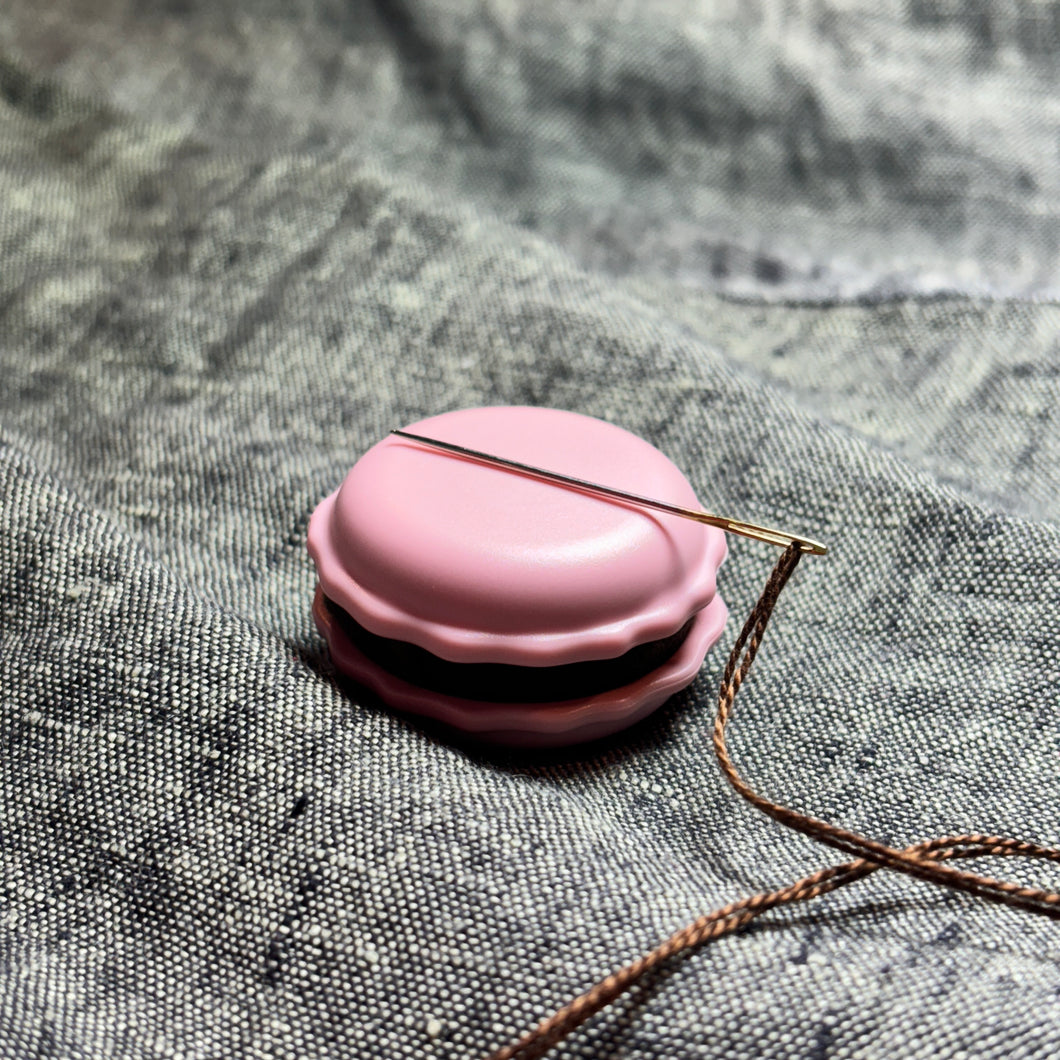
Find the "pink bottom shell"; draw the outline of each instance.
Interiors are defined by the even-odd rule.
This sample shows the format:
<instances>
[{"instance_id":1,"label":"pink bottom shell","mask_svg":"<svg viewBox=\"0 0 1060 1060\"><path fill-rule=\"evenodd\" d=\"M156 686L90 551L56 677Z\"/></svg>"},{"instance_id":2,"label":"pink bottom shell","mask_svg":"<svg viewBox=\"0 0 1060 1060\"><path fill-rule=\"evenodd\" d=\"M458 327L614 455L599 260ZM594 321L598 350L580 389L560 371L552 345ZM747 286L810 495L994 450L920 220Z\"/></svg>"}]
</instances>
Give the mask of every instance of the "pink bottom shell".
<instances>
[{"instance_id":1,"label":"pink bottom shell","mask_svg":"<svg viewBox=\"0 0 1060 1060\"><path fill-rule=\"evenodd\" d=\"M438 721L478 741L521 748L544 748L575 744L613 734L641 720L694 680L707 651L720 638L729 610L718 595L696 616L685 642L667 662L635 682L607 692L562 702L517 704L485 702L449 696L418 687L381 668L353 646L328 611L323 593L318 585L312 611L318 629L329 644L332 659L340 671L371 690L393 709Z\"/></svg>"}]
</instances>

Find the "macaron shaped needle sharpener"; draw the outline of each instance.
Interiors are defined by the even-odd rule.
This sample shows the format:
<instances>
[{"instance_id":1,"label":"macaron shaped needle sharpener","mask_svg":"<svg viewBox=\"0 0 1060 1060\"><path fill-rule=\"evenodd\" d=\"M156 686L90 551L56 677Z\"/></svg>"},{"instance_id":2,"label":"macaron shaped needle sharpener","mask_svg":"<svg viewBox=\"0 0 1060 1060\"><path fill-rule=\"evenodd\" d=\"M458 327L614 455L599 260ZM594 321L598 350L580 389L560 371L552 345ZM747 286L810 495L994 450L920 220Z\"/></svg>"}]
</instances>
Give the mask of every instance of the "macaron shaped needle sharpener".
<instances>
[{"instance_id":1,"label":"macaron shaped needle sharpener","mask_svg":"<svg viewBox=\"0 0 1060 1060\"><path fill-rule=\"evenodd\" d=\"M320 579L312 611L337 668L397 710L436 720L481 741L524 747L558 746L603 737L641 720L693 679L727 621L727 608L716 592L716 573L727 552L723 530L477 461L392 434L369 449L312 515L307 542ZM533 407L487 407L445 413L409 426L411 432L684 507L698 507L692 487L672 462L652 445L620 427L576 413Z\"/></svg>"}]
</instances>

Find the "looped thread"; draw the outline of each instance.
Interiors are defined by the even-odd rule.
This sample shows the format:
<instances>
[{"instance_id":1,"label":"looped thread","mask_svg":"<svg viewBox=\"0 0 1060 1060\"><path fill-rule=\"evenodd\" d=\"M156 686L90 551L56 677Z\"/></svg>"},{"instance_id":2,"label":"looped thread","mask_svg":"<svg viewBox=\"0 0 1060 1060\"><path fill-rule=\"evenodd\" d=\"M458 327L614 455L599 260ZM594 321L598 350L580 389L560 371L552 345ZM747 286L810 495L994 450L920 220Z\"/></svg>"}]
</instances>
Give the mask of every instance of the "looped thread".
<instances>
[{"instance_id":1,"label":"looped thread","mask_svg":"<svg viewBox=\"0 0 1060 1060\"><path fill-rule=\"evenodd\" d=\"M986 834L946 836L897 849L776 803L753 790L733 765L726 741L726 729L733 711L736 696L754 661L780 594L803 554L796 542L788 547L778 561L734 645L723 674L713 732L713 746L722 771L736 792L776 821L854 857L846 863L815 872L786 887L735 901L690 923L648 953L608 976L513 1043L494 1051L487 1060L528 1060L539 1057L635 984L640 978L680 953L731 933L772 908L815 898L864 877L883 867L1036 914L1060 920L1060 893L1022 886L955 868L944 862L986 856L1030 857L1060 863L1060 850L1021 840Z\"/></svg>"}]
</instances>

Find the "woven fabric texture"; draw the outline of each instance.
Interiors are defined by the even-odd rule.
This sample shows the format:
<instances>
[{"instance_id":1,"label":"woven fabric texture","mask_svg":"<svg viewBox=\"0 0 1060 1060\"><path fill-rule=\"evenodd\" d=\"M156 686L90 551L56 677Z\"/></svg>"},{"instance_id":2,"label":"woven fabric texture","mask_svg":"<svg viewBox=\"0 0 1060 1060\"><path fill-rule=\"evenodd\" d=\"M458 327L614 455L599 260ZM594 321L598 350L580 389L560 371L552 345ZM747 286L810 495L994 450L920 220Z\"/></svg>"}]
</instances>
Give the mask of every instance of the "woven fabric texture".
<instances>
[{"instance_id":1,"label":"woven fabric texture","mask_svg":"<svg viewBox=\"0 0 1060 1060\"><path fill-rule=\"evenodd\" d=\"M830 556L805 560L782 600L732 726L731 747L747 777L768 796L898 847L948 832L993 831L1053 845L1060 840L1060 154L1060 4L977 0L704 2L368 0L6 0L0 15L0 1056L477 1060L700 913L837 860L736 799L710 757L709 727L723 657L776 557L768 547L734 539L719 583L733 617L694 685L641 726L600 746L531 757L454 747L337 680L309 615L315 575L304 545L309 514L363 451L389 429L447 409L486 404L544 404L603 417L648 438L685 470L706 507L824 539ZM1048 1058L1060 1054L1060 935L1055 924L882 872L812 905L785 910L678 962L557 1047L561 1060ZM1007 863L981 869L1042 885L1042 867Z\"/></svg>"}]
</instances>

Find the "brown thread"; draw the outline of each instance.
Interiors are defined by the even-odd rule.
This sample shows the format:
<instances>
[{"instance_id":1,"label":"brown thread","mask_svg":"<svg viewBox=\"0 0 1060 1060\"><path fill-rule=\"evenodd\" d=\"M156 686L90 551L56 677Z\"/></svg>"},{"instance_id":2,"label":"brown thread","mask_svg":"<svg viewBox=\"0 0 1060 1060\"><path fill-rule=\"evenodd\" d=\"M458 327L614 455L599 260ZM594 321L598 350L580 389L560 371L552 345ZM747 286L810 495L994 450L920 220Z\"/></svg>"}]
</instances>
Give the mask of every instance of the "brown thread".
<instances>
[{"instance_id":1,"label":"brown thread","mask_svg":"<svg viewBox=\"0 0 1060 1060\"><path fill-rule=\"evenodd\" d=\"M778 561L733 648L722 678L713 733L714 749L723 773L737 792L776 821L853 856L855 860L811 874L786 887L735 901L685 926L652 951L600 981L515 1042L492 1053L487 1060L527 1060L538 1057L635 984L641 977L680 953L733 932L771 908L818 897L884 867L1037 914L1060 920L1060 894L1021 886L953 868L944 861L985 856L1022 856L1060 862L1060 850L1014 839L982 834L948 836L926 841L898 850L778 804L753 791L733 765L726 743L726 730L737 694L753 663L780 593L803 555L798 543L790 545Z\"/></svg>"}]
</instances>

